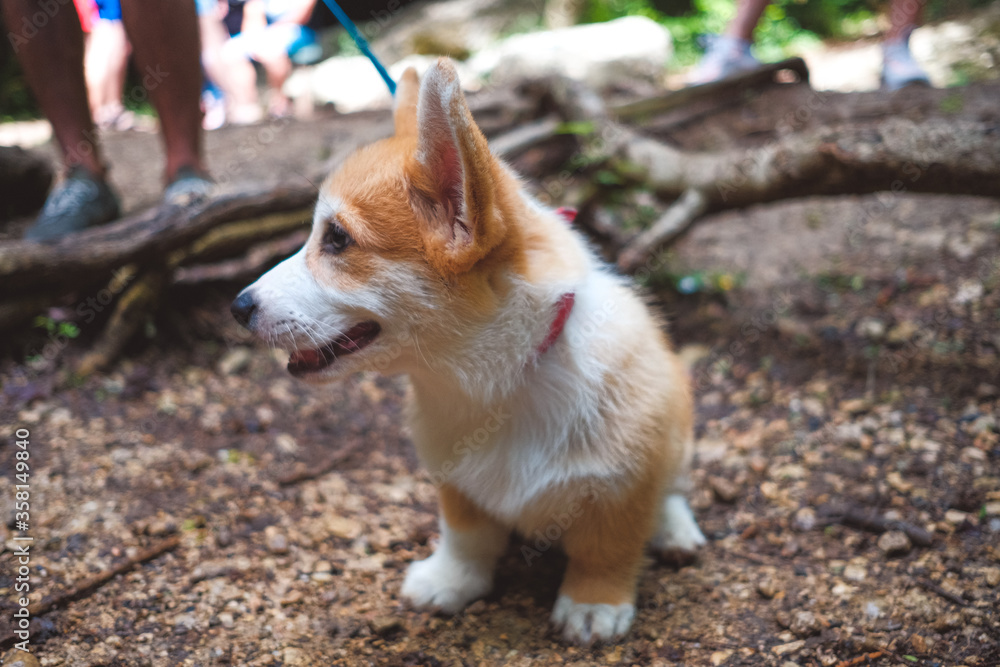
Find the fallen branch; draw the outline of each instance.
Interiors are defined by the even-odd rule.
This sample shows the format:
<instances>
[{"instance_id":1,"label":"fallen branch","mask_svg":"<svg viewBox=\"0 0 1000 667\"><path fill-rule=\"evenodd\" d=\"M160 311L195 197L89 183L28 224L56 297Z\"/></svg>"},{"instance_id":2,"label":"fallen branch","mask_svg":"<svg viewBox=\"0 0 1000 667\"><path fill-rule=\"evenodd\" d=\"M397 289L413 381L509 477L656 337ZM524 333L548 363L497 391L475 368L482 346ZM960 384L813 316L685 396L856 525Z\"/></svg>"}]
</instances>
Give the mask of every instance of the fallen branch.
<instances>
[{"instance_id":1,"label":"fallen branch","mask_svg":"<svg viewBox=\"0 0 1000 667\"><path fill-rule=\"evenodd\" d=\"M28 611L31 617L38 617L56 609L62 608L75 601L87 597L113 579L130 571L139 565L156 558L176 548L180 544L181 536L175 535L153 546L141 551L134 556L89 578L84 579L57 593L46 596L41 600L28 606ZM0 648L7 648L13 644L17 638L12 632L6 632L0 638ZM37 630L31 628L32 635Z\"/></svg>"},{"instance_id":2,"label":"fallen branch","mask_svg":"<svg viewBox=\"0 0 1000 667\"><path fill-rule=\"evenodd\" d=\"M296 471L278 478L279 486L289 486L322 477L333 470L360 449L362 444L362 440L355 440L354 442L343 447L336 451L324 462L317 467L307 468L305 464L300 462L296 464Z\"/></svg>"},{"instance_id":3,"label":"fallen branch","mask_svg":"<svg viewBox=\"0 0 1000 667\"><path fill-rule=\"evenodd\" d=\"M881 534L893 530L903 531L913 544L922 547L930 547L933 543L933 536L923 528L907 522L887 519L877 514L858 507L841 508L837 507L822 507L819 514L827 517L829 523L838 523L877 534Z\"/></svg>"},{"instance_id":4,"label":"fallen branch","mask_svg":"<svg viewBox=\"0 0 1000 667\"><path fill-rule=\"evenodd\" d=\"M671 207L650 227L639 235L622 250L618 259L618 267L629 274L637 269L659 248L667 245L689 228L692 223L706 210L707 198L700 190L691 188L685 191Z\"/></svg>"},{"instance_id":5,"label":"fallen branch","mask_svg":"<svg viewBox=\"0 0 1000 667\"><path fill-rule=\"evenodd\" d=\"M193 243L214 229L223 225L261 219L270 215L308 212L315 199L315 189L310 186L280 186L267 190L255 190L226 196L192 208L162 207L127 218L106 226L90 229L65 237L53 245L27 241L14 241L0 245L0 298L22 297L36 293L57 294L86 288L94 284L96 276L105 276L124 264L135 263L141 266L160 263L170 253Z\"/></svg>"},{"instance_id":6,"label":"fallen branch","mask_svg":"<svg viewBox=\"0 0 1000 667\"><path fill-rule=\"evenodd\" d=\"M290 255L303 245L308 237L309 229L304 229L293 233L287 236L256 245L249 250L245 256L212 264L201 264L193 266L181 266L173 273L173 282L177 284L193 284L212 281L231 281L259 275L265 268L274 263L276 259Z\"/></svg>"},{"instance_id":7,"label":"fallen branch","mask_svg":"<svg viewBox=\"0 0 1000 667\"><path fill-rule=\"evenodd\" d=\"M920 587L941 597L961 607L966 607L970 605L964 598L941 587L926 579L917 579L916 582Z\"/></svg>"}]
</instances>

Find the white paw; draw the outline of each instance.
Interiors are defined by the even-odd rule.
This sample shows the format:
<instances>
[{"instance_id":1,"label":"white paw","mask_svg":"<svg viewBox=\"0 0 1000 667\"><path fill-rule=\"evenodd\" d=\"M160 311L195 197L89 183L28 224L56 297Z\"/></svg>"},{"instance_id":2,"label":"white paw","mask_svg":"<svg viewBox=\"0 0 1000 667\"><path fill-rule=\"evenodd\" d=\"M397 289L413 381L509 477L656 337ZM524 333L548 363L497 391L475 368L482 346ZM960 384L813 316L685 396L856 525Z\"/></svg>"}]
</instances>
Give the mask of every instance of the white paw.
<instances>
[{"instance_id":1,"label":"white paw","mask_svg":"<svg viewBox=\"0 0 1000 667\"><path fill-rule=\"evenodd\" d=\"M682 552L691 553L707 543L706 539L700 530L690 509L685 499L679 495L670 495L664 500L663 518L661 527L652 543L653 548L661 552Z\"/></svg>"},{"instance_id":2,"label":"white paw","mask_svg":"<svg viewBox=\"0 0 1000 667\"><path fill-rule=\"evenodd\" d=\"M602 604L578 604L566 595L560 595L553 610L552 621L555 626L562 629L563 638L570 643L587 644L617 639L623 636L631 626L635 613L635 605L628 603L618 605Z\"/></svg>"},{"instance_id":3,"label":"white paw","mask_svg":"<svg viewBox=\"0 0 1000 667\"><path fill-rule=\"evenodd\" d=\"M416 608L436 608L448 613L457 613L472 601L487 594L492 589L492 572L474 564L461 562L437 551L430 557L422 561L413 562L408 569L401 592Z\"/></svg>"}]
</instances>

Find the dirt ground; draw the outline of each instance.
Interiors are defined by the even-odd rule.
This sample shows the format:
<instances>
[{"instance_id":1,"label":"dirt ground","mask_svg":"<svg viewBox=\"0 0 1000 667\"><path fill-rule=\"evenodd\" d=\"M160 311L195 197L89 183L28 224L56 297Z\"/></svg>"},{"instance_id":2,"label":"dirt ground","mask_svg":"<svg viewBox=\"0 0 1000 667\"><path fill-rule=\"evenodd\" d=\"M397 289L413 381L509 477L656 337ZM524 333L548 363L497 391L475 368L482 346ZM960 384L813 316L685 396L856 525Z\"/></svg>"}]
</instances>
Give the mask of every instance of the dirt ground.
<instances>
[{"instance_id":1,"label":"dirt ground","mask_svg":"<svg viewBox=\"0 0 1000 667\"><path fill-rule=\"evenodd\" d=\"M111 372L67 387L59 374L98 332L88 325L53 365L24 359L47 343L44 334L6 345L0 368L0 500L5 521L0 528L0 638L7 637L14 596L13 494L16 428L30 429L32 600L70 590L154 546L167 544L163 553L35 618L31 645L41 665L649 665L1000 666L1000 202L994 199L907 194L803 199L711 216L682 241L667 258L670 272L736 276L734 288L688 295L654 294L691 369L697 398L697 455L691 504L710 542L691 566L650 563L642 575L635 626L621 644L589 649L563 646L547 624L565 559L554 549L527 563L520 546L535 545L536 535L512 541L491 595L454 617L411 611L397 597L406 565L429 554L437 534L434 487L416 461L400 418L406 381L365 375L320 389L301 384L286 374L283 355L250 342L226 312L238 285L175 289L142 339ZM335 117L287 125L265 142L262 127L212 133L208 145L213 168L240 183L312 174L338 141L379 130L383 118L375 113L354 127ZM108 152L129 210L157 199L159 161L155 134L109 136Z\"/></svg>"}]
</instances>

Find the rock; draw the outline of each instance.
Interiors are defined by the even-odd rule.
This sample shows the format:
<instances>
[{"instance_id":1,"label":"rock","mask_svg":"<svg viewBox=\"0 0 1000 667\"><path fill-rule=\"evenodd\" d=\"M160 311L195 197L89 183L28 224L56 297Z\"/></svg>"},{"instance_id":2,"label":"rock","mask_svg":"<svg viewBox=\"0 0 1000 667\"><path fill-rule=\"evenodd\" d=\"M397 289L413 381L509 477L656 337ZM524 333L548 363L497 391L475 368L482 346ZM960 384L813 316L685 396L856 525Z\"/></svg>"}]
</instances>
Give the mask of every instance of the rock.
<instances>
[{"instance_id":1,"label":"rock","mask_svg":"<svg viewBox=\"0 0 1000 667\"><path fill-rule=\"evenodd\" d=\"M294 454L299 450L299 446L295 438L289 434L285 433L280 433L275 439L275 443L279 451L286 454Z\"/></svg>"},{"instance_id":2,"label":"rock","mask_svg":"<svg viewBox=\"0 0 1000 667\"><path fill-rule=\"evenodd\" d=\"M715 651L711 654L710 659L711 662L714 667L718 667L721 665L733 655L734 651L729 649Z\"/></svg>"},{"instance_id":3,"label":"rock","mask_svg":"<svg viewBox=\"0 0 1000 667\"><path fill-rule=\"evenodd\" d=\"M960 614L952 612L937 617L933 625L934 629L939 632L945 632L960 627L962 624L962 619Z\"/></svg>"},{"instance_id":4,"label":"rock","mask_svg":"<svg viewBox=\"0 0 1000 667\"><path fill-rule=\"evenodd\" d=\"M246 347L241 346L234 348L225 355L218 363L217 368L220 373L228 376L238 374L248 366L252 358L252 351Z\"/></svg>"},{"instance_id":5,"label":"rock","mask_svg":"<svg viewBox=\"0 0 1000 667\"><path fill-rule=\"evenodd\" d=\"M926 639L922 636L918 634L913 634L910 638L910 644L914 651L921 654L926 653L928 649L928 645Z\"/></svg>"},{"instance_id":6,"label":"rock","mask_svg":"<svg viewBox=\"0 0 1000 667\"><path fill-rule=\"evenodd\" d=\"M18 650L12 650L0 665L0 667L40 667L39 660L32 655Z\"/></svg>"},{"instance_id":7,"label":"rock","mask_svg":"<svg viewBox=\"0 0 1000 667\"><path fill-rule=\"evenodd\" d=\"M334 516L329 516L326 521L326 527L331 535L344 539L352 540L360 536L363 531L363 527L358 521L346 517Z\"/></svg>"},{"instance_id":8,"label":"rock","mask_svg":"<svg viewBox=\"0 0 1000 667\"><path fill-rule=\"evenodd\" d=\"M274 554L279 555L288 553L289 549L288 541L285 535L275 526L268 526L265 530L265 541L268 551Z\"/></svg>"},{"instance_id":9,"label":"rock","mask_svg":"<svg viewBox=\"0 0 1000 667\"><path fill-rule=\"evenodd\" d=\"M856 398L854 399L845 399L839 403L839 409L852 415L867 412L871 407L871 401L864 398ZM837 438L843 442L855 442L860 439L861 433L861 429L860 425L853 423L846 423L838 426L837 433Z\"/></svg>"},{"instance_id":10,"label":"rock","mask_svg":"<svg viewBox=\"0 0 1000 667\"><path fill-rule=\"evenodd\" d=\"M812 530L816 524L816 513L814 509L809 507L803 507L796 512L792 520L792 527L801 532L807 532Z\"/></svg>"},{"instance_id":11,"label":"rock","mask_svg":"<svg viewBox=\"0 0 1000 667\"><path fill-rule=\"evenodd\" d=\"M378 616L370 621L369 625L373 633L379 636L385 637L403 629L404 627L400 618L396 616Z\"/></svg>"},{"instance_id":12,"label":"rock","mask_svg":"<svg viewBox=\"0 0 1000 667\"><path fill-rule=\"evenodd\" d=\"M864 580L867 576L867 568L857 564L848 564L843 571L843 577L848 580L859 582Z\"/></svg>"},{"instance_id":13,"label":"rock","mask_svg":"<svg viewBox=\"0 0 1000 667\"><path fill-rule=\"evenodd\" d=\"M299 666L311 664L311 663L307 655L302 649L294 647L287 647L282 652L282 665Z\"/></svg>"},{"instance_id":14,"label":"rock","mask_svg":"<svg viewBox=\"0 0 1000 667\"><path fill-rule=\"evenodd\" d=\"M223 612L218 614L217 619L220 625L227 629L231 629L234 626L235 622L234 618L232 614L228 612Z\"/></svg>"},{"instance_id":15,"label":"rock","mask_svg":"<svg viewBox=\"0 0 1000 667\"><path fill-rule=\"evenodd\" d=\"M860 320L857 325L855 330L858 336L876 341L880 340L885 336L886 330L886 325L882 320L872 317L865 317Z\"/></svg>"},{"instance_id":16,"label":"rock","mask_svg":"<svg viewBox=\"0 0 1000 667\"><path fill-rule=\"evenodd\" d=\"M783 589L779 582L772 577L766 576L758 582L757 588L759 593L766 599L773 599Z\"/></svg>"},{"instance_id":17,"label":"rock","mask_svg":"<svg viewBox=\"0 0 1000 667\"><path fill-rule=\"evenodd\" d=\"M514 35L472 56L467 64L477 75L490 78L491 83L557 75L580 80L594 88L600 89L624 80L658 81L672 52L672 45L669 32L653 20L638 16L630 16L603 23L593 23L555 30Z\"/></svg>"},{"instance_id":18,"label":"rock","mask_svg":"<svg viewBox=\"0 0 1000 667\"><path fill-rule=\"evenodd\" d=\"M984 506L984 513L988 516L1000 516L1000 501L995 501L993 502L987 502Z\"/></svg>"},{"instance_id":19,"label":"rock","mask_svg":"<svg viewBox=\"0 0 1000 667\"><path fill-rule=\"evenodd\" d=\"M799 650L805 646L805 640L798 640L778 645L771 648L771 651L777 655L782 655L795 652Z\"/></svg>"},{"instance_id":20,"label":"rock","mask_svg":"<svg viewBox=\"0 0 1000 667\"><path fill-rule=\"evenodd\" d=\"M879 548L889 557L904 555L912 549L912 545L908 536L903 531L889 531L880 536L877 543Z\"/></svg>"},{"instance_id":21,"label":"rock","mask_svg":"<svg viewBox=\"0 0 1000 667\"><path fill-rule=\"evenodd\" d=\"M983 574L985 582L992 587L997 587L1000 583L1000 568L996 567L983 568Z\"/></svg>"},{"instance_id":22,"label":"rock","mask_svg":"<svg viewBox=\"0 0 1000 667\"><path fill-rule=\"evenodd\" d=\"M795 634L801 637L807 637L820 632L822 624L818 617L812 612L807 610L797 610L792 614L789 629Z\"/></svg>"},{"instance_id":23,"label":"rock","mask_svg":"<svg viewBox=\"0 0 1000 667\"><path fill-rule=\"evenodd\" d=\"M919 327L912 320L904 320L888 331L887 338L888 343L901 344L909 341L919 332Z\"/></svg>"},{"instance_id":24,"label":"rock","mask_svg":"<svg viewBox=\"0 0 1000 667\"><path fill-rule=\"evenodd\" d=\"M966 512L950 509L945 512L945 520L949 523L955 525L960 525L970 520L970 515Z\"/></svg>"},{"instance_id":25,"label":"rock","mask_svg":"<svg viewBox=\"0 0 1000 667\"><path fill-rule=\"evenodd\" d=\"M721 501L727 503L733 503L740 496L740 490L738 486L729 480L725 478L717 476L711 476L708 481L716 497Z\"/></svg>"}]
</instances>

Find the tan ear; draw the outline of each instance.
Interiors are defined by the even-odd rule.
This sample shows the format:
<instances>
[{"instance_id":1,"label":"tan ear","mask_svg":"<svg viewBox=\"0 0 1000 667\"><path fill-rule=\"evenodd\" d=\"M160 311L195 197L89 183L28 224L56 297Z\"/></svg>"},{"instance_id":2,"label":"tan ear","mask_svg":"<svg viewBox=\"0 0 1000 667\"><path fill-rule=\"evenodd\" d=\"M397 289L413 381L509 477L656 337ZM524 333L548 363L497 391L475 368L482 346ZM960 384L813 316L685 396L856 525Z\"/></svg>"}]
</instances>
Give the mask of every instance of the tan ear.
<instances>
[{"instance_id":1,"label":"tan ear","mask_svg":"<svg viewBox=\"0 0 1000 667\"><path fill-rule=\"evenodd\" d=\"M395 136L415 135L417 131L417 106L420 84L418 74L412 66L405 70L397 84L394 100L394 118Z\"/></svg>"},{"instance_id":2,"label":"tan ear","mask_svg":"<svg viewBox=\"0 0 1000 667\"><path fill-rule=\"evenodd\" d=\"M418 212L427 220L434 243L431 247L435 262L445 273L460 273L467 271L503 239L503 229L495 211L495 160L490 151L486 139L473 120L459 82L456 70L449 59L442 58L424 75L417 106L417 126L418 142L415 173L411 175Z\"/></svg>"}]
</instances>

